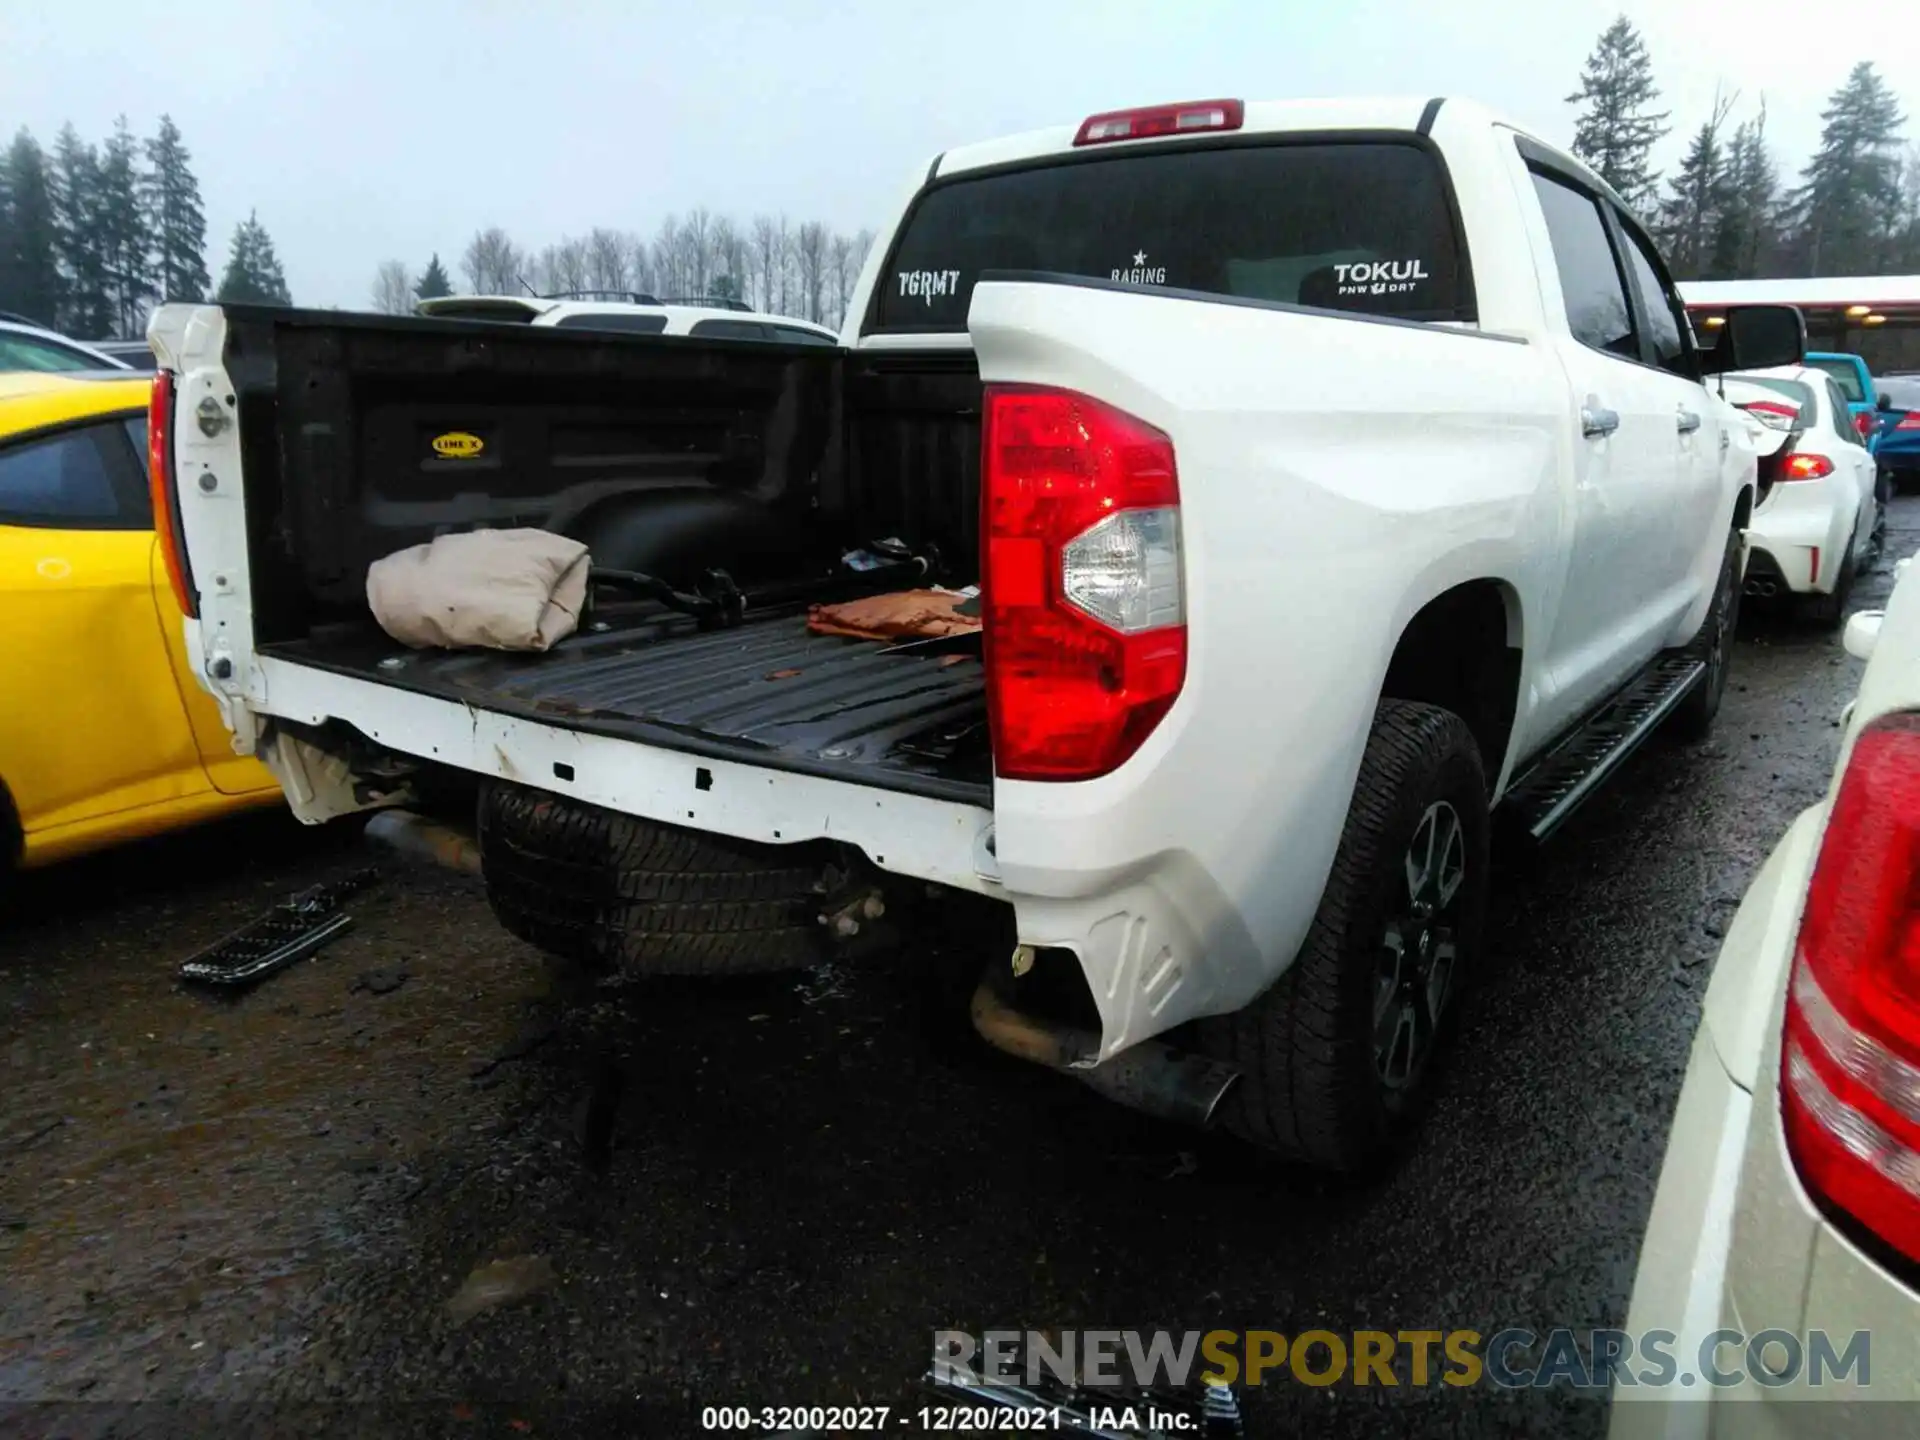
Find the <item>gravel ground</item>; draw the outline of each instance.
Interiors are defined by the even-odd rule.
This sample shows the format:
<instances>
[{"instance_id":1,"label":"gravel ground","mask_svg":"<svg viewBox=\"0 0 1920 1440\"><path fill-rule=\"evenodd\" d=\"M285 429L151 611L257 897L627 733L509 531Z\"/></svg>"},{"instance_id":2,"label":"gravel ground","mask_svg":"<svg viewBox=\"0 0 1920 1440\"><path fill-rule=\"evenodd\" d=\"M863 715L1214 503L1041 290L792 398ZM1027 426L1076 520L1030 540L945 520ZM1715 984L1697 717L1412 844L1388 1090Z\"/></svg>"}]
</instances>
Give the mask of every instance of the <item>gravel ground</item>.
<instances>
[{"instance_id":1,"label":"gravel ground","mask_svg":"<svg viewBox=\"0 0 1920 1440\"><path fill-rule=\"evenodd\" d=\"M1106 1105L1074 1084L991 1054L950 1055L924 1042L913 952L787 980L647 988L559 1019L538 956L497 929L473 881L402 868L352 902L353 933L234 1003L187 992L172 980L179 960L287 893L366 863L352 827L307 832L272 814L140 846L40 875L0 936L0 1402L0 1427L28 1433L132 1433L163 1416L202 1432L251 1414L285 1428L466 1434L697 1433L701 1404L918 1403L934 1328L1536 1329L1623 1324L1638 1246L1718 935L1753 872L1793 815L1824 789L1857 668L1829 634L1750 614L1714 739L1698 748L1655 742L1539 856L1507 862L1490 920L1494 972L1472 1001L1430 1125L1404 1165L1373 1185L1336 1185ZM1248 1395L1257 1433L1601 1433L1604 1403L1576 1393L1294 1387ZM625 1082L606 1154L578 1144L589 1076ZM1919 500L1896 505L1890 554L1920 546ZM1890 584L1884 568L1859 588L1856 604L1878 604Z\"/></svg>"}]
</instances>

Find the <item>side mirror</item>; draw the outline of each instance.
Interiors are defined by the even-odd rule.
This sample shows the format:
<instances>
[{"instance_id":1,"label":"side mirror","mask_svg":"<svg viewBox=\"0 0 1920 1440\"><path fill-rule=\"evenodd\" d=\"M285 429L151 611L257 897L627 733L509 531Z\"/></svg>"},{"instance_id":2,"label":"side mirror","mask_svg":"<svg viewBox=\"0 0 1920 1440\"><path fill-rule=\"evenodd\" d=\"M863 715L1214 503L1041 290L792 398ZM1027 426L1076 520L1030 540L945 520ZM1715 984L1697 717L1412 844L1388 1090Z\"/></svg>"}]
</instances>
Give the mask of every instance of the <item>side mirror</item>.
<instances>
[{"instance_id":1,"label":"side mirror","mask_svg":"<svg viewBox=\"0 0 1920 1440\"><path fill-rule=\"evenodd\" d=\"M1730 306L1714 347L1702 355L1702 370L1710 374L1802 364L1806 350L1805 319L1797 307L1769 305Z\"/></svg>"},{"instance_id":2,"label":"side mirror","mask_svg":"<svg viewBox=\"0 0 1920 1440\"><path fill-rule=\"evenodd\" d=\"M1881 412L1889 412L1892 408L1891 396L1886 393L1881 393L1877 396L1876 409Z\"/></svg>"}]
</instances>

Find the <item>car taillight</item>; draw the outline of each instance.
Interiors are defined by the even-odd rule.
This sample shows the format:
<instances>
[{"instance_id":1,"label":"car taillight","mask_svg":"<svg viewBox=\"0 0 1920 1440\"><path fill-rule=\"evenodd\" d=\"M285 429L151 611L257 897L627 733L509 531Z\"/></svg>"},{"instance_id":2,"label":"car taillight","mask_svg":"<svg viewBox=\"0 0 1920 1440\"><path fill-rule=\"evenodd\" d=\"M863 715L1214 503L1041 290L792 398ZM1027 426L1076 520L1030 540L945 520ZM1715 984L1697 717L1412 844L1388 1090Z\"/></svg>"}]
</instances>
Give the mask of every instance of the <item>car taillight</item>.
<instances>
[{"instance_id":1,"label":"car taillight","mask_svg":"<svg viewBox=\"0 0 1920 1440\"><path fill-rule=\"evenodd\" d=\"M1806 1189L1909 1257L1920 1259L1920 904L1920 712L1887 716L1863 728L1855 744L1830 815L1808 892L1791 976L1782 1051L1782 1114L1789 1151Z\"/></svg>"},{"instance_id":2,"label":"car taillight","mask_svg":"<svg viewBox=\"0 0 1920 1440\"><path fill-rule=\"evenodd\" d=\"M173 475L171 429L174 411L174 386L172 373L163 369L156 372L151 385L147 430L150 495L155 528L172 591L184 616L197 619L198 603L184 549L177 492Z\"/></svg>"},{"instance_id":3,"label":"car taillight","mask_svg":"<svg viewBox=\"0 0 1920 1440\"><path fill-rule=\"evenodd\" d=\"M1823 478L1835 472L1833 462L1826 456L1813 454L1795 453L1786 457L1781 469L1781 479L1788 481L1802 481Z\"/></svg>"},{"instance_id":4,"label":"car taillight","mask_svg":"<svg viewBox=\"0 0 1920 1440\"><path fill-rule=\"evenodd\" d=\"M1074 137L1074 147L1180 133L1239 130L1244 120L1244 103L1236 98L1154 106L1097 114L1085 120Z\"/></svg>"},{"instance_id":5,"label":"car taillight","mask_svg":"<svg viewBox=\"0 0 1920 1440\"><path fill-rule=\"evenodd\" d=\"M985 390L982 436L982 578L985 663L994 764L1003 779L1079 781L1107 774L1131 756L1171 708L1184 682L1187 650L1177 474L1171 441L1164 433L1102 402L1064 390L994 384Z\"/></svg>"},{"instance_id":6,"label":"car taillight","mask_svg":"<svg viewBox=\"0 0 1920 1440\"><path fill-rule=\"evenodd\" d=\"M1798 408L1791 405L1766 401L1753 401L1739 407L1771 428L1782 430L1789 430L1795 427L1798 419Z\"/></svg>"},{"instance_id":7,"label":"car taillight","mask_svg":"<svg viewBox=\"0 0 1920 1440\"><path fill-rule=\"evenodd\" d=\"M1860 412L1854 416L1855 429L1863 440L1872 438L1877 432L1878 426L1877 418L1873 412Z\"/></svg>"},{"instance_id":8,"label":"car taillight","mask_svg":"<svg viewBox=\"0 0 1920 1440\"><path fill-rule=\"evenodd\" d=\"M1920 429L1920 409L1914 409L1907 412L1903 417L1893 428L1897 430L1913 430Z\"/></svg>"}]
</instances>

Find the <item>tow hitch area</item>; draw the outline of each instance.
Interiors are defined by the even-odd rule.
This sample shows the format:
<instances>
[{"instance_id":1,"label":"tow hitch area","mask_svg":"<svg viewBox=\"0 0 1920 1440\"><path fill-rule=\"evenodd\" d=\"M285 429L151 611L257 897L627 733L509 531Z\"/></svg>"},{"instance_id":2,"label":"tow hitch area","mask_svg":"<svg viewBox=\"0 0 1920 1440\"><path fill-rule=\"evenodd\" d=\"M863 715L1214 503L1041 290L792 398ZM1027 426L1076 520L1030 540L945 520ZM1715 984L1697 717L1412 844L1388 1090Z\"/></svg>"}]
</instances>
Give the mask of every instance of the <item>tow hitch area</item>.
<instances>
[{"instance_id":1,"label":"tow hitch area","mask_svg":"<svg viewBox=\"0 0 1920 1440\"><path fill-rule=\"evenodd\" d=\"M339 907L379 878L379 869L370 867L352 873L339 880L300 892L180 965L179 976L184 981L231 989L252 985L299 961L348 931L354 922Z\"/></svg>"},{"instance_id":2,"label":"tow hitch area","mask_svg":"<svg viewBox=\"0 0 1920 1440\"><path fill-rule=\"evenodd\" d=\"M956 1364L936 1349L935 1361L924 1379L936 1396L934 1411L955 1411L956 1428L987 1430L1039 1430L1099 1437L1103 1440L1243 1440L1245 1432L1237 1396L1232 1387L1199 1381L1183 1386L1077 1386L1060 1381L1044 1367L1026 1365L1016 1345L999 1373L1020 1375L1027 1383L990 1380L966 1366Z\"/></svg>"}]
</instances>

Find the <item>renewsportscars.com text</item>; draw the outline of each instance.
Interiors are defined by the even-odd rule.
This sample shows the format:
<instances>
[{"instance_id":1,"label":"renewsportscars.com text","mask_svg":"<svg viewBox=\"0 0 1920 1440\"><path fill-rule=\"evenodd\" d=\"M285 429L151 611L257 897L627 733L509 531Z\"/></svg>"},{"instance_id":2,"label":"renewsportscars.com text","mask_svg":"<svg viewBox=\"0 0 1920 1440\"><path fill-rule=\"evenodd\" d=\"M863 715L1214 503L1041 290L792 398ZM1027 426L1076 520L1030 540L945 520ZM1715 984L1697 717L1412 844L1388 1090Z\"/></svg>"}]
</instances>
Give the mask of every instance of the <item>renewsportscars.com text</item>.
<instances>
[{"instance_id":1,"label":"renewsportscars.com text","mask_svg":"<svg viewBox=\"0 0 1920 1440\"><path fill-rule=\"evenodd\" d=\"M1673 1331L1557 1328L1544 1332L1512 1327L1488 1334L1468 1329L1335 1332L1317 1328L1290 1335L1269 1330L1187 1332L1132 1330L934 1332L935 1382L1034 1385L1050 1380L1079 1387L1184 1386L1194 1379L1227 1385L1293 1383L1309 1385L1564 1387L1583 1389L1810 1385L1871 1383L1871 1335L1864 1330L1834 1337L1825 1332L1717 1330L1684 1350Z\"/></svg>"}]
</instances>

